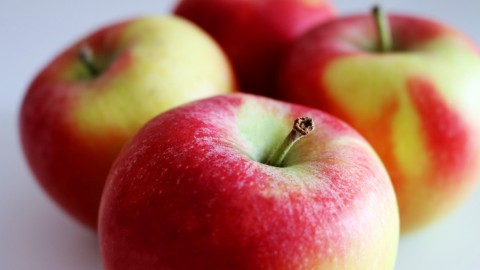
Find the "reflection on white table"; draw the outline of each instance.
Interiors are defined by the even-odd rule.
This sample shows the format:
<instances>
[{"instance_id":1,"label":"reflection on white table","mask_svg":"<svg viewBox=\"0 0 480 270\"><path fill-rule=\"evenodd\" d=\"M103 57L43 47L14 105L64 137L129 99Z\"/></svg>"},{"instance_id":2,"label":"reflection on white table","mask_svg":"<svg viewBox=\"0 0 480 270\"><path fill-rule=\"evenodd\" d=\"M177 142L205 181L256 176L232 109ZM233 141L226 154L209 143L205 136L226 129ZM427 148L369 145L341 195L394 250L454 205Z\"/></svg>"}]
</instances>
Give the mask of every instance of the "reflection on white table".
<instances>
[{"instance_id":1,"label":"reflection on white table","mask_svg":"<svg viewBox=\"0 0 480 270\"><path fill-rule=\"evenodd\" d=\"M1 89L0 94L0 184L0 269L13 270L35 269L40 270L103 270L95 234L79 225L55 206L35 182L23 159L17 133L17 111L23 93L36 72L52 57L71 42L94 29L109 22L142 14L166 13L174 2L170 0L150 1L118 1L110 0L98 1L88 0L73 2L54 0L35 1L17 0L5 0L0 3L0 35L2 39L0 54ZM477 190L467 202L444 220L422 231L401 238L396 270L471 270L480 269L480 190ZM478 22L477 13L480 8L480 2L465 0L439 2L434 0L410 1L391 0L384 6L389 10L409 11L442 20L462 30L480 44L480 30L474 22ZM340 12L365 11L370 9L372 2L363 0L356 1L332 0Z\"/></svg>"}]
</instances>

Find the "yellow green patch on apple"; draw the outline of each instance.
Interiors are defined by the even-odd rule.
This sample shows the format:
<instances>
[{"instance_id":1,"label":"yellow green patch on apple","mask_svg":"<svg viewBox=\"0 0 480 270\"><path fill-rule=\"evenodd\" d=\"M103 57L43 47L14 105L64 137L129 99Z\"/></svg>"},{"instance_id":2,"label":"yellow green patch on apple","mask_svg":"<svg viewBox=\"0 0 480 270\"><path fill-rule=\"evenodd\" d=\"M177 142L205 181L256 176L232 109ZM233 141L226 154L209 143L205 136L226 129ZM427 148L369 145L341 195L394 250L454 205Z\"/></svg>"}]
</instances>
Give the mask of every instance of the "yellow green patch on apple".
<instances>
[{"instance_id":1,"label":"yellow green patch on apple","mask_svg":"<svg viewBox=\"0 0 480 270\"><path fill-rule=\"evenodd\" d=\"M135 19L110 25L77 42L61 54L39 73L30 86L22 104L20 116L20 130L23 148L29 164L39 183L59 205L78 220L92 228L96 228L99 203L104 183L111 165L122 147L148 120L168 109L193 100L234 91L236 87L234 77L228 61L221 50L211 38L199 28L184 19L173 17L152 17Z\"/></svg>"},{"instance_id":2,"label":"yellow green patch on apple","mask_svg":"<svg viewBox=\"0 0 480 270\"><path fill-rule=\"evenodd\" d=\"M396 191L400 210L402 232L408 232L420 228L444 216L460 204L480 181L480 107L476 104L480 97L480 52L471 41L459 32L443 24L425 19L395 14L385 17L380 16L358 15L339 18L316 28L300 39L292 48L283 65L280 78L283 99L319 108L337 116L353 126L369 141L380 156L390 175Z\"/></svg>"}]
</instances>

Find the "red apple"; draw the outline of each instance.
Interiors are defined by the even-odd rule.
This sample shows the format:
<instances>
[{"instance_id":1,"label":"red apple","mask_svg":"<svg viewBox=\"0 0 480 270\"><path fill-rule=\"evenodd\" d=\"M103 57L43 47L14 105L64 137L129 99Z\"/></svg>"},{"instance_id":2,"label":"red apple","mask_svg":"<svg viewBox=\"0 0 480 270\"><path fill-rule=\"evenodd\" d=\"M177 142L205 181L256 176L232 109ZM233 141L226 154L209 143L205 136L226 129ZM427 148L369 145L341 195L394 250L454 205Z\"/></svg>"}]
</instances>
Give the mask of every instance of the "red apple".
<instances>
[{"instance_id":1,"label":"red apple","mask_svg":"<svg viewBox=\"0 0 480 270\"><path fill-rule=\"evenodd\" d=\"M102 199L99 221L100 246L106 269L143 269L357 269L382 270L393 269L399 236L398 212L393 188L381 161L366 141L343 122L317 110L244 94L217 97L193 103L167 112L150 121L121 152L109 175ZM291 126L295 119L303 116L312 117L296 120L293 131ZM313 132L312 118L316 126Z\"/></svg>"},{"instance_id":2,"label":"red apple","mask_svg":"<svg viewBox=\"0 0 480 270\"><path fill-rule=\"evenodd\" d=\"M288 46L301 35L314 26L333 17L334 13L332 7L327 0L196 0L182 0L174 12L196 23L214 37L224 50L231 61L238 78L241 89L245 91L270 96L275 96L278 66Z\"/></svg>"},{"instance_id":3,"label":"red apple","mask_svg":"<svg viewBox=\"0 0 480 270\"><path fill-rule=\"evenodd\" d=\"M438 22L404 15L390 15L387 20L378 19L379 23L371 15L357 15L337 19L313 30L299 40L292 48L284 63L281 79L283 99L319 108L337 116L353 126L372 144L386 166L394 185L399 203L402 231L407 232L426 225L445 215L460 204L472 191L480 179L480 107L477 103L480 99L480 57L477 49L469 39L457 31Z\"/></svg>"},{"instance_id":4,"label":"red apple","mask_svg":"<svg viewBox=\"0 0 480 270\"><path fill-rule=\"evenodd\" d=\"M110 167L125 142L130 139L143 124L157 114L180 104L196 99L232 91L234 87L231 69L223 53L210 37L197 27L185 20L173 17L153 18L136 19L110 25L77 42L51 62L35 79L29 88L22 105L20 117L20 131L24 151L30 166L40 184L56 202L77 219L91 227L96 228L99 203L104 183Z\"/></svg>"}]
</instances>

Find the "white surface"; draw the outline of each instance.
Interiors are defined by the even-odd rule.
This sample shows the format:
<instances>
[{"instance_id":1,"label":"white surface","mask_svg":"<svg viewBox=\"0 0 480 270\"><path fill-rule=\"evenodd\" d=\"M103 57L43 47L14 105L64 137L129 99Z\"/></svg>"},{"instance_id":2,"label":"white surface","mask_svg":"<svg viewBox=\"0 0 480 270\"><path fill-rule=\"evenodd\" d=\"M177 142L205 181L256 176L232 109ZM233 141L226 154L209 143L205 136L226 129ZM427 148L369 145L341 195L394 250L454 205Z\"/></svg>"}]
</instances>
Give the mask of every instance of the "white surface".
<instances>
[{"instance_id":1,"label":"white surface","mask_svg":"<svg viewBox=\"0 0 480 270\"><path fill-rule=\"evenodd\" d=\"M48 0L38 1L16 0L0 0L0 122L2 126L0 136L0 270L64 270L98 270L102 268L95 235L74 222L56 207L37 186L26 165L20 149L17 131L17 115L19 104L27 86L37 71L62 49L73 41L98 27L116 20L144 14L166 13L174 2L170 0L146 1L85 0L81 1ZM460 208L447 218L427 229L401 239L396 270L402 270L471 270L480 269L480 189ZM386 1L384 7L389 11L406 11L431 17L445 22L461 30L480 44L480 32L478 14L480 2L468 0L446 1L441 3L437 0L401 1ZM371 9L372 1L333 0L341 13L361 12Z\"/></svg>"}]
</instances>

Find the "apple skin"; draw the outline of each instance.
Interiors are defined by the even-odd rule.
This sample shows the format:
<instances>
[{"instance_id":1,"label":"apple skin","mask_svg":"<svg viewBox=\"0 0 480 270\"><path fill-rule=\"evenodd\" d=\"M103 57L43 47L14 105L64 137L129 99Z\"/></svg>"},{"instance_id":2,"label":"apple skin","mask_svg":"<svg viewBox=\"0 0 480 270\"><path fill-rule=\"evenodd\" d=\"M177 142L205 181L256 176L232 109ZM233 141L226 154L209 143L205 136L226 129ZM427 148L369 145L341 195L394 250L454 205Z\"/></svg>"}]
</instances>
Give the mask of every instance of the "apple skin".
<instances>
[{"instance_id":1,"label":"apple skin","mask_svg":"<svg viewBox=\"0 0 480 270\"><path fill-rule=\"evenodd\" d=\"M313 27L334 17L335 12L328 0L190 0L181 0L174 13L192 21L209 33L222 47L231 61L238 79L241 90L247 92L268 96L275 97L278 72L278 67L287 48L300 36Z\"/></svg>"},{"instance_id":2,"label":"apple skin","mask_svg":"<svg viewBox=\"0 0 480 270\"><path fill-rule=\"evenodd\" d=\"M146 122L159 113L188 101L233 91L235 87L232 70L224 54L209 36L196 26L181 18L169 17L151 17L133 19L108 26L79 41L62 53L42 70L30 86L23 101L20 114L20 134L24 152L31 169L39 183L59 205L78 220L92 228L96 228L99 203L104 183L111 165L122 147L138 130ZM103 70L98 77L92 77L77 56L81 46L86 44L94 51L96 65Z\"/></svg>"},{"instance_id":3,"label":"apple skin","mask_svg":"<svg viewBox=\"0 0 480 270\"><path fill-rule=\"evenodd\" d=\"M109 270L122 269L279 269L393 269L399 237L399 218L394 191L385 168L372 148L358 133L341 121L318 110L245 94L231 94L199 101L174 109L156 117L142 128L123 150L112 167L103 194L99 219L99 241L105 268ZM307 115L315 120L316 129L293 146L285 158L284 167L273 167L262 163L289 132L294 119Z\"/></svg>"},{"instance_id":4,"label":"apple skin","mask_svg":"<svg viewBox=\"0 0 480 270\"><path fill-rule=\"evenodd\" d=\"M282 99L322 109L344 120L361 133L377 152L387 168L396 192L400 210L401 232L409 232L427 225L451 212L472 192L480 179L480 108L477 103L480 98L480 59L477 49L469 39L452 28L431 20L392 14L389 18L394 45L393 52L378 53L376 26L371 15L357 15L334 20L313 30L299 40L290 50L281 70Z\"/></svg>"}]
</instances>

